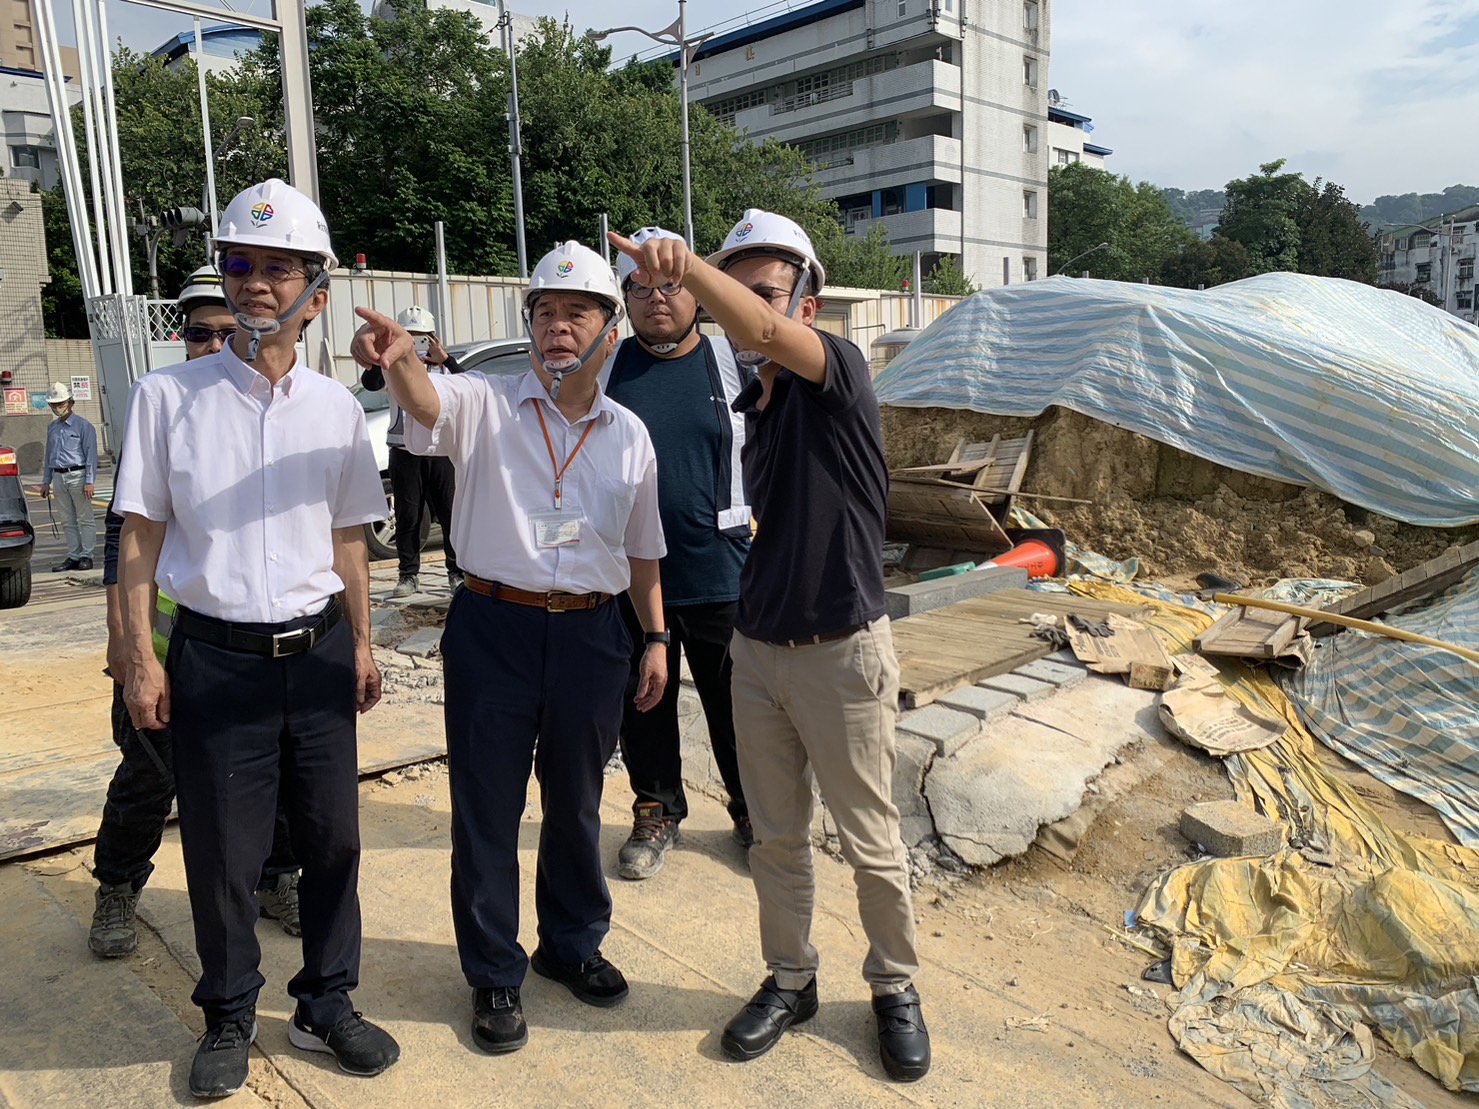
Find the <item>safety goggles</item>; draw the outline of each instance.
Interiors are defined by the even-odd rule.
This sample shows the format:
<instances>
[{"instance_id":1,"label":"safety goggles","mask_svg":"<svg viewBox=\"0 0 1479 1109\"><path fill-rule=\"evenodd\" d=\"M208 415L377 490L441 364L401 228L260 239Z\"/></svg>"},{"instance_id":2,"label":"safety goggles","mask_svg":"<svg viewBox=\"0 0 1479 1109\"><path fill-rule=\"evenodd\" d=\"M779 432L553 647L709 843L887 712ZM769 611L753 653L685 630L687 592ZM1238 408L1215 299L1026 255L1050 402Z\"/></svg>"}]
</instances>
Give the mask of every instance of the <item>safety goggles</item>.
<instances>
[{"instance_id":1,"label":"safety goggles","mask_svg":"<svg viewBox=\"0 0 1479 1109\"><path fill-rule=\"evenodd\" d=\"M221 259L220 267L224 276L239 280L248 278L255 272L271 284L277 285L296 277L306 277L307 273L303 268L290 266L274 262L270 262L257 267L246 257L229 255Z\"/></svg>"},{"instance_id":2,"label":"safety goggles","mask_svg":"<svg viewBox=\"0 0 1479 1109\"><path fill-rule=\"evenodd\" d=\"M192 344L204 344L210 342L213 338L217 338L224 344L230 341L235 332L235 328L214 329L202 326L187 326L181 331L185 341Z\"/></svg>"}]
</instances>

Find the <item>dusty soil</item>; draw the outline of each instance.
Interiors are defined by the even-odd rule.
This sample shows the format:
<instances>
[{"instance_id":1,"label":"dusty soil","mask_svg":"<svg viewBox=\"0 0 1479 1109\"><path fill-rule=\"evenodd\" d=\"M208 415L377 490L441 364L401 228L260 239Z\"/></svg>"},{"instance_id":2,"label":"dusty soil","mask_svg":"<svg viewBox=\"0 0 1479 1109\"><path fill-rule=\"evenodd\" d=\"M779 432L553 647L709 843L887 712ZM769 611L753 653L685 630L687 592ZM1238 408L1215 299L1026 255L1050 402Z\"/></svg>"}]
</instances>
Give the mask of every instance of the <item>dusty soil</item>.
<instances>
[{"instance_id":1,"label":"dusty soil","mask_svg":"<svg viewBox=\"0 0 1479 1109\"><path fill-rule=\"evenodd\" d=\"M1335 578L1373 584L1479 537L1479 526L1453 529L1418 528L1348 504L1323 492L1237 473L1124 430L1063 409L1053 409L1036 419L1006 418L956 410L884 408L883 419L885 449L891 468L943 462L961 438L971 442L1036 433L1032 455L1022 488L1045 499L1023 496L1015 503L1064 530L1070 540L1113 559L1140 558L1143 575L1156 578L1210 571L1257 585L1286 577ZM1076 498L1092 502L1080 506L1048 497Z\"/></svg>"}]
</instances>

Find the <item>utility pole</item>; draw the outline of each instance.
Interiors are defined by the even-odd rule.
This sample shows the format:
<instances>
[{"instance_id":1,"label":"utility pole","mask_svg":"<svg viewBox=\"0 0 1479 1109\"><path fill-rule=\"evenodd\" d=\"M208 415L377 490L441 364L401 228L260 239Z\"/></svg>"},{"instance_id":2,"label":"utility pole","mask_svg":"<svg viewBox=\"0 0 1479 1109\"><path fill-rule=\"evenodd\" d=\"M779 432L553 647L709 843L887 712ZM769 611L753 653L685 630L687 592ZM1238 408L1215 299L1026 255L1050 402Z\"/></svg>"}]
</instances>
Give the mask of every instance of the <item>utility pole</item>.
<instances>
[{"instance_id":1,"label":"utility pole","mask_svg":"<svg viewBox=\"0 0 1479 1109\"><path fill-rule=\"evenodd\" d=\"M505 0L498 0L499 12L498 25L509 62L510 88L507 113L513 194L516 226L516 246L520 278L527 279L528 273L521 165L522 154L517 79L517 45L512 25L512 12L505 7Z\"/></svg>"}]
</instances>

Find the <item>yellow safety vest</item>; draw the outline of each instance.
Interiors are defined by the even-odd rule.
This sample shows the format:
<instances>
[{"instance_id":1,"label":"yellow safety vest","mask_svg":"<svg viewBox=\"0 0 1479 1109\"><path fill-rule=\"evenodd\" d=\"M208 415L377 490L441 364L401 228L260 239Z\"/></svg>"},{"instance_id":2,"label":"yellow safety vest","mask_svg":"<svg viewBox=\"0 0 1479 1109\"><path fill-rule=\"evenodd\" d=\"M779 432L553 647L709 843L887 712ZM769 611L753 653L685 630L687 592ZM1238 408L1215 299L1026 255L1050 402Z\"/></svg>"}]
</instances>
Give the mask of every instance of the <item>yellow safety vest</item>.
<instances>
[{"instance_id":1,"label":"yellow safety vest","mask_svg":"<svg viewBox=\"0 0 1479 1109\"><path fill-rule=\"evenodd\" d=\"M169 637L172 630L179 604L160 590L157 595L156 616L152 636L153 649L161 667L165 664L169 643Z\"/></svg>"}]
</instances>

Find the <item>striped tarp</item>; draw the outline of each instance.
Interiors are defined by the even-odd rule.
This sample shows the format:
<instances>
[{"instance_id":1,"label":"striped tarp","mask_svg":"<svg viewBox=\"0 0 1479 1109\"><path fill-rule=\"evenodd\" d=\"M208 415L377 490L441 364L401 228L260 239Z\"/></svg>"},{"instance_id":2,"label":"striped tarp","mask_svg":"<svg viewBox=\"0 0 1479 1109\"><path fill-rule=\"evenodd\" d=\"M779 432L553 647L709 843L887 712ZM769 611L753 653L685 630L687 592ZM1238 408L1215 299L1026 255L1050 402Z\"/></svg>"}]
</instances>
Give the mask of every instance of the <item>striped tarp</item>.
<instances>
[{"instance_id":1,"label":"striped tarp","mask_svg":"<svg viewBox=\"0 0 1479 1109\"><path fill-rule=\"evenodd\" d=\"M1445 650L1354 631L1345 631L1323 640L1308 666L1282 683L1304 723L1318 739L1392 787L1420 799L1436 810L1462 845L1479 847L1479 665ZM1389 625L1479 651L1479 570L1475 571L1432 603L1386 619Z\"/></svg>"},{"instance_id":2,"label":"striped tarp","mask_svg":"<svg viewBox=\"0 0 1479 1109\"><path fill-rule=\"evenodd\" d=\"M1273 273L1202 292L1105 281L1054 278L977 293L935 321L894 360L875 382L880 403L904 407L946 407L1009 416L1033 416L1056 404L1236 470L1324 490L1352 503L1410 523L1451 527L1479 520L1479 329L1407 296L1341 280Z\"/></svg>"}]
</instances>

